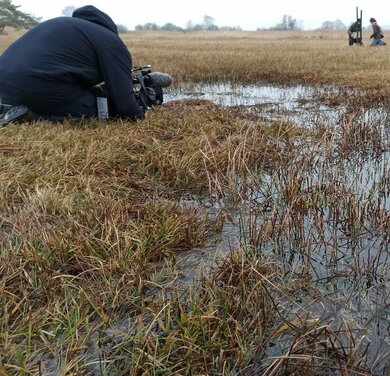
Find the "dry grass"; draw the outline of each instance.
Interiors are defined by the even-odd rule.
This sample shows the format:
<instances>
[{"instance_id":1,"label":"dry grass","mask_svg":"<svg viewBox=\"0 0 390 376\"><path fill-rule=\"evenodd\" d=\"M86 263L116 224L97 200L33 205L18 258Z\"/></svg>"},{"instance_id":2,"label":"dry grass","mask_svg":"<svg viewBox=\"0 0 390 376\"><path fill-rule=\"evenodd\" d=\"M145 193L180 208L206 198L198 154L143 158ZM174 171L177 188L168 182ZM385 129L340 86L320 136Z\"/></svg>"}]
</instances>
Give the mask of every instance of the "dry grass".
<instances>
[{"instance_id":1,"label":"dry grass","mask_svg":"<svg viewBox=\"0 0 390 376\"><path fill-rule=\"evenodd\" d=\"M171 72L177 82L184 81L208 81L229 80L245 83L263 82L284 83L333 84L341 86L352 86L390 90L390 75L387 65L390 54L390 48L369 47L368 32L363 35L367 38L363 47L354 46L349 48L345 31L333 32L315 31L289 33L277 32L207 32L193 33L131 32L123 35L125 43L133 53L136 64L147 61L159 69Z\"/></svg>"},{"instance_id":2,"label":"dry grass","mask_svg":"<svg viewBox=\"0 0 390 376\"><path fill-rule=\"evenodd\" d=\"M220 189L222 177L229 186L246 174L247 168L258 163L250 152L243 153L239 163L231 156L241 154L242 145L249 136L266 145L266 130L260 127L249 132L239 120L228 112L206 102L192 102L167 106L150 113L145 121L137 123L118 122L107 124L90 122L83 125L59 124L37 124L15 125L2 129L0 153L1 165L1 280L2 334L1 347L3 368L9 370L19 367L27 372L35 372L44 353L49 352L61 357L62 349L83 348L100 327L109 328L113 323L130 314L146 297L151 287L160 284L158 273L167 273L163 280L176 279L177 270L170 276L158 262L167 257L174 260L178 253L202 244L211 227L211 222L201 210L179 207L178 200L183 193L200 194L214 188L208 176L215 176ZM229 178L228 172L234 169L234 174ZM85 366L84 357L80 361Z\"/></svg>"},{"instance_id":3,"label":"dry grass","mask_svg":"<svg viewBox=\"0 0 390 376\"><path fill-rule=\"evenodd\" d=\"M344 102L348 109L340 123L303 128L284 120L265 123L237 108L221 108L206 101L175 101L150 112L142 123L90 121L80 125L42 123L11 125L0 130L0 375L38 375L42 374L75 375L368 375L387 373L386 361L388 336L384 334L389 304L387 252L389 242L388 181L387 165L381 160L389 145L387 125L357 121L359 109L370 95L370 104L386 98L390 81L385 65L389 52L386 48L348 47L344 33L314 32L284 33L261 32L223 33L128 33L122 36L133 54L135 64L151 63L155 69L172 73L176 86L186 81L270 82L351 85L371 89L353 97L319 98L322 102ZM220 236L222 224L240 222L240 244L213 266L211 272L196 280L183 276L182 255L210 244ZM360 196L353 188L361 182L351 165L363 169L367 160L379 166L379 178ZM3 49L16 35L0 36ZM365 318L351 316L359 308ZM370 171L363 177L370 182Z\"/></svg>"},{"instance_id":4,"label":"dry grass","mask_svg":"<svg viewBox=\"0 0 390 376\"><path fill-rule=\"evenodd\" d=\"M120 35L133 55L134 65L149 63L158 70L170 72L177 83L184 81L199 81L197 82L228 80L245 83L264 82L282 83L335 84L341 86L353 86L386 90L390 90L390 75L387 65L390 54L390 48L377 48L369 46L369 31L363 32L364 46L348 46L347 33L343 31L318 31L278 32L261 31L245 32L191 32L187 33L165 32L130 32ZM21 31L17 32L9 30L7 35L0 35L0 50L4 49L11 42L21 35Z\"/></svg>"}]
</instances>

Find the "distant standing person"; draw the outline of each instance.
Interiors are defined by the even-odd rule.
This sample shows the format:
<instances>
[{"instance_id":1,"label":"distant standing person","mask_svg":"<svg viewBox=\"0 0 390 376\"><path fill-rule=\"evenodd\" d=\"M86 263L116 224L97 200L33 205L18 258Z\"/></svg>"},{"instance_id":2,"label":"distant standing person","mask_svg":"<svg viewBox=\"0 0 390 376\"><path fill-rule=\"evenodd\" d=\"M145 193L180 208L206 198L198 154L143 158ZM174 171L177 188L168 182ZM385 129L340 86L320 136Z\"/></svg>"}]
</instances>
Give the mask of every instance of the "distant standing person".
<instances>
[{"instance_id":1,"label":"distant standing person","mask_svg":"<svg viewBox=\"0 0 390 376\"><path fill-rule=\"evenodd\" d=\"M353 23L352 23L350 27L348 28L349 44L351 46L356 43L357 44L362 44L361 35L361 19L356 19L358 20Z\"/></svg>"},{"instance_id":2,"label":"distant standing person","mask_svg":"<svg viewBox=\"0 0 390 376\"><path fill-rule=\"evenodd\" d=\"M384 43L383 40L384 36L381 28L377 23L376 19L374 18L370 18L370 20L369 20L372 26L372 30L373 30L372 34L370 35L370 39L373 39L371 43L371 46L375 46L386 45L385 41Z\"/></svg>"}]
</instances>

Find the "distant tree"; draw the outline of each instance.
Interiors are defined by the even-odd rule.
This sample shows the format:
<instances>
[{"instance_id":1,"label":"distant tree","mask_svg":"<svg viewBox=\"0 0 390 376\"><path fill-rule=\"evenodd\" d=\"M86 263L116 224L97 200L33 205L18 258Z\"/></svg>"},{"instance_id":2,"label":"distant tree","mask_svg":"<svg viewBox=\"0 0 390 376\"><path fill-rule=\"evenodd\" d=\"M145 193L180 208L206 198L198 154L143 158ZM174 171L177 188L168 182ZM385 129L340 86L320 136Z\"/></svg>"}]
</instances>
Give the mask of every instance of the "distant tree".
<instances>
[{"instance_id":1,"label":"distant tree","mask_svg":"<svg viewBox=\"0 0 390 376\"><path fill-rule=\"evenodd\" d=\"M62 11L62 16L69 17L71 17L73 13L76 8L76 6L72 6L74 5L70 6L66 6Z\"/></svg>"},{"instance_id":2,"label":"distant tree","mask_svg":"<svg viewBox=\"0 0 390 376\"><path fill-rule=\"evenodd\" d=\"M203 24L205 28L205 29L210 28L214 25L214 23L215 19L213 17L206 15L204 15L203 20Z\"/></svg>"},{"instance_id":3,"label":"distant tree","mask_svg":"<svg viewBox=\"0 0 390 376\"><path fill-rule=\"evenodd\" d=\"M204 30L204 24L196 24L192 27L191 31L199 31Z\"/></svg>"},{"instance_id":4,"label":"distant tree","mask_svg":"<svg viewBox=\"0 0 390 376\"><path fill-rule=\"evenodd\" d=\"M342 29L346 29L346 26L341 20L337 19L334 21L326 21L322 23L321 29L328 29L333 30Z\"/></svg>"},{"instance_id":5,"label":"distant tree","mask_svg":"<svg viewBox=\"0 0 390 376\"><path fill-rule=\"evenodd\" d=\"M38 24L40 19L33 16L20 11L17 9L21 6L13 5L11 0L0 0L0 32L3 32L6 26L14 27L18 29L24 28L28 29Z\"/></svg>"},{"instance_id":6,"label":"distant tree","mask_svg":"<svg viewBox=\"0 0 390 376\"><path fill-rule=\"evenodd\" d=\"M223 31L242 31L242 28L239 26L222 26L218 28L218 30Z\"/></svg>"},{"instance_id":7,"label":"distant tree","mask_svg":"<svg viewBox=\"0 0 390 376\"><path fill-rule=\"evenodd\" d=\"M184 30L191 31L197 31L204 30L204 24L194 24L190 19L188 22L187 20L186 29Z\"/></svg>"},{"instance_id":8,"label":"distant tree","mask_svg":"<svg viewBox=\"0 0 390 376\"><path fill-rule=\"evenodd\" d=\"M128 29L126 25L118 24L116 25L119 33L124 33L128 31Z\"/></svg>"},{"instance_id":9,"label":"distant tree","mask_svg":"<svg viewBox=\"0 0 390 376\"><path fill-rule=\"evenodd\" d=\"M204 15L203 21L204 29L207 30L217 30L218 28L215 24L215 19L213 17L206 15Z\"/></svg>"},{"instance_id":10,"label":"distant tree","mask_svg":"<svg viewBox=\"0 0 390 376\"><path fill-rule=\"evenodd\" d=\"M202 24L193 24L192 20L188 21L187 20L186 30L191 31L210 30L218 30L218 26L215 25L215 20L212 16L204 15Z\"/></svg>"},{"instance_id":11,"label":"distant tree","mask_svg":"<svg viewBox=\"0 0 390 376\"><path fill-rule=\"evenodd\" d=\"M283 15L282 20L280 23L275 26L270 28L272 30L298 30L302 29L302 27L298 21L296 19L289 15Z\"/></svg>"},{"instance_id":12,"label":"distant tree","mask_svg":"<svg viewBox=\"0 0 390 376\"><path fill-rule=\"evenodd\" d=\"M171 23L167 23L161 27L162 30L169 31L183 31L183 29Z\"/></svg>"},{"instance_id":13,"label":"distant tree","mask_svg":"<svg viewBox=\"0 0 390 376\"><path fill-rule=\"evenodd\" d=\"M160 29L160 28L157 24L153 23L147 23L143 25L139 25L135 26L135 30L136 30L143 31L141 30L150 31L155 31Z\"/></svg>"},{"instance_id":14,"label":"distant tree","mask_svg":"<svg viewBox=\"0 0 390 376\"><path fill-rule=\"evenodd\" d=\"M192 30L193 28L193 22L190 20L188 20L186 24L186 30Z\"/></svg>"}]
</instances>

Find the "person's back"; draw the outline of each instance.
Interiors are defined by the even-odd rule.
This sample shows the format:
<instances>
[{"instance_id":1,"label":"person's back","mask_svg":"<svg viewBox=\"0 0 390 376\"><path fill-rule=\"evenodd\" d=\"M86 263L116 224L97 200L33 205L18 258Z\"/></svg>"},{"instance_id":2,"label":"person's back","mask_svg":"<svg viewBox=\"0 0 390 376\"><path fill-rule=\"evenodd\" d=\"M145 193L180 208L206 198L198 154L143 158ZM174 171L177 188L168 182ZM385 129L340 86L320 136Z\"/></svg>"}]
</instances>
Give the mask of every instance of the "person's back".
<instances>
[{"instance_id":1,"label":"person's back","mask_svg":"<svg viewBox=\"0 0 390 376\"><path fill-rule=\"evenodd\" d=\"M132 63L130 54L118 35L115 25L107 15L91 6L87 6L75 11L73 17L61 17L43 22L28 32L8 48L0 58L0 95L2 102L15 105L22 104L27 106L37 113L52 115L96 116L96 99L92 90L93 86L105 80L110 97L113 115L135 118L142 118L144 114L135 97L130 72Z\"/></svg>"},{"instance_id":2,"label":"person's back","mask_svg":"<svg viewBox=\"0 0 390 376\"><path fill-rule=\"evenodd\" d=\"M358 20L353 23L352 23L348 29L349 45L351 46L356 43L361 45L361 32L362 34L361 27L361 21L360 19L356 19Z\"/></svg>"},{"instance_id":3,"label":"person's back","mask_svg":"<svg viewBox=\"0 0 390 376\"><path fill-rule=\"evenodd\" d=\"M361 27L359 26L361 25L360 21L355 21L355 22L351 24L348 30L350 33L355 32L356 32L360 31Z\"/></svg>"}]
</instances>

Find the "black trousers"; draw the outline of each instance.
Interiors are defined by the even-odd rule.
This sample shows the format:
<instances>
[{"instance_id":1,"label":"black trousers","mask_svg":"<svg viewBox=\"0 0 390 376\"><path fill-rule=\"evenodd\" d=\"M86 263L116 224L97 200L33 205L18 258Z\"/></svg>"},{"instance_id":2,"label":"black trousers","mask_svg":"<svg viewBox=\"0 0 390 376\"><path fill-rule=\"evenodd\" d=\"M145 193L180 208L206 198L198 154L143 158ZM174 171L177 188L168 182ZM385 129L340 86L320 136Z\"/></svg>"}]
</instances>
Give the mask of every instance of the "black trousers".
<instances>
[{"instance_id":1,"label":"black trousers","mask_svg":"<svg viewBox=\"0 0 390 376\"><path fill-rule=\"evenodd\" d=\"M83 94L76 101L59 106L51 107L47 111L33 108L26 103L21 103L18 101L4 97L1 98L0 113L5 113L12 105L24 105L29 108L35 113L34 120L44 120L56 122L67 120L79 120L97 117L97 108L96 95L89 91L85 90Z\"/></svg>"}]
</instances>

